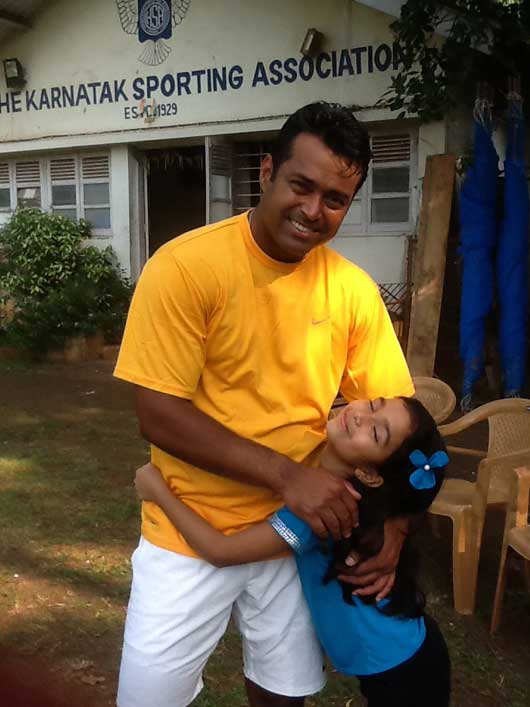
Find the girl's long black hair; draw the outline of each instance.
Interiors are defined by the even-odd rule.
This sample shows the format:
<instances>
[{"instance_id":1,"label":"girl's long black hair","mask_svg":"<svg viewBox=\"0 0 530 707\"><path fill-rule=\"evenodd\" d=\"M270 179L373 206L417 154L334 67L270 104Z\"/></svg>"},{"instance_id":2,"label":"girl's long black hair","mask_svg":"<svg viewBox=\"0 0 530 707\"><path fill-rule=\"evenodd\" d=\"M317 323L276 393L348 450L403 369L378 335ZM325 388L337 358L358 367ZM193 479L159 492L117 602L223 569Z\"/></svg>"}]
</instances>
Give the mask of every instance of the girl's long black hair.
<instances>
[{"instance_id":1,"label":"girl's long black hair","mask_svg":"<svg viewBox=\"0 0 530 707\"><path fill-rule=\"evenodd\" d=\"M344 560L354 550L360 557L359 563L378 553L384 543L384 523L389 518L400 516L411 516L414 525L432 503L443 481L445 468L433 468L436 483L432 488L419 490L410 484L410 475L416 469L409 457L414 450L420 451L428 458L437 451L446 449L432 417L420 402L412 398L402 398L411 417L412 432L397 450L379 467L378 472L383 479L383 484L376 488L366 486L353 475L349 481L362 496L359 506L359 527L353 530L351 536L335 543L333 547L333 556L327 573L324 579L325 584L344 571ZM389 615L400 615L408 617L418 617L424 612L425 598L417 583L418 555L408 536L402 548L397 568L395 582L387 604L380 610ZM352 585L341 581L344 600L352 605ZM371 604L376 600L375 595L362 598Z\"/></svg>"}]
</instances>

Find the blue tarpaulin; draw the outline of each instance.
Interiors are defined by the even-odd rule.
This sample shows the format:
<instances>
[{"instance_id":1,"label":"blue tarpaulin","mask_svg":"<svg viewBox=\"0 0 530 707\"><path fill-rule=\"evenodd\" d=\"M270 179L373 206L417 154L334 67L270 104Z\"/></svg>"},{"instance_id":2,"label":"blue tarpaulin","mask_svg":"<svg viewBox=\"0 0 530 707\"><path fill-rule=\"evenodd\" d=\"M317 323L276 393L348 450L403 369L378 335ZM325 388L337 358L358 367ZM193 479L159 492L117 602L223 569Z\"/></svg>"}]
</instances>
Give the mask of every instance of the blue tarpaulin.
<instances>
[{"instance_id":1,"label":"blue tarpaulin","mask_svg":"<svg viewBox=\"0 0 530 707\"><path fill-rule=\"evenodd\" d=\"M494 252L496 237L496 209L498 170L498 157L492 142L490 121L485 114L476 118L474 131L475 139L473 164L467 171L460 194L460 235L463 264L460 320L460 352L464 367L462 391L462 406L466 407L471 398L473 387L484 371L485 322L492 306L494 289Z\"/></svg>"},{"instance_id":2,"label":"blue tarpaulin","mask_svg":"<svg viewBox=\"0 0 530 707\"><path fill-rule=\"evenodd\" d=\"M529 203L528 186L525 173L524 128L522 112L519 101L511 101L508 117L508 135L505 172L504 212L499 231L496 268L500 316L499 331L501 362L503 374L503 393L505 397L521 394L523 390L525 377L528 295L528 247Z\"/></svg>"}]
</instances>

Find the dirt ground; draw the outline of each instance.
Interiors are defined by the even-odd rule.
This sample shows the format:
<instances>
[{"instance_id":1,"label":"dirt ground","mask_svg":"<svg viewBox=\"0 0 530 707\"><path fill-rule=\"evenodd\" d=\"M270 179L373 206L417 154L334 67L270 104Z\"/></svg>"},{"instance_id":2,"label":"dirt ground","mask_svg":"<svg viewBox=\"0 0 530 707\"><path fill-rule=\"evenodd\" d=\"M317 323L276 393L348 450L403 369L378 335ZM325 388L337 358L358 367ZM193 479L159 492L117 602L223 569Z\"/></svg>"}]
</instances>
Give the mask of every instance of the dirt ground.
<instances>
[{"instance_id":1,"label":"dirt ground","mask_svg":"<svg viewBox=\"0 0 530 707\"><path fill-rule=\"evenodd\" d=\"M121 636L130 579L128 559L138 537L138 510L132 487L133 470L146 459L147 449L138 436L129 387L111 378L111 363L35 366L0 362L0 493L2 533L0 539L0 704L9 707L105 707L114 704ZM454 705L467 705L471 700L476 707L521 707L530 703L530 606L515 565L510 577L502 630L495 639L487 633L497 567L502 517L488 517L480 575L478 607L474 617L460 617L451 609L451 593L449 525L443 525L438 539L426 528L419 537L424 559L424 582L429 594L429 609L440 622L450 646L454 668ZM207 673L207 688L196 703L197 707L242 707L245 703L241 685L238 639L231 632L216 652ZM350 682L334 676L326 693L310 701L310 706L354 707L361 704ZM484 446L487 431L483 427L464 440L468 446ZM472 469L454 464L452 474L472 478Z\"/></svg>"}]
</instances>

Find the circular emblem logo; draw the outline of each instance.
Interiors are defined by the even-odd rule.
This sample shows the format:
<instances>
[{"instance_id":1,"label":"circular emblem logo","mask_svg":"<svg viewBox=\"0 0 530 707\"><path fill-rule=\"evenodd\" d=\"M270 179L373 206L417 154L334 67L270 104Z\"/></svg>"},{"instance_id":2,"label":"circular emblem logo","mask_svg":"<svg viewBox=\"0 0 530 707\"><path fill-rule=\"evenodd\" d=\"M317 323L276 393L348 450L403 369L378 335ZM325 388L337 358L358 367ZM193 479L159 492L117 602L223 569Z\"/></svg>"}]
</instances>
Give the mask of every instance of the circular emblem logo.
<instances>
[{"instance_id":1,"label":"circular emblem logo","mask_svg":"<svg viewBox=\"0 0 530 707\"><path fill-rule=\"evenodd\" d=\"M149 0L144 5L141 11L139 21L142 29L148 36L156 36L162 33L166 28L171 19L168 5L164 2L160 0Z\"/></svg>"}]
</instances>

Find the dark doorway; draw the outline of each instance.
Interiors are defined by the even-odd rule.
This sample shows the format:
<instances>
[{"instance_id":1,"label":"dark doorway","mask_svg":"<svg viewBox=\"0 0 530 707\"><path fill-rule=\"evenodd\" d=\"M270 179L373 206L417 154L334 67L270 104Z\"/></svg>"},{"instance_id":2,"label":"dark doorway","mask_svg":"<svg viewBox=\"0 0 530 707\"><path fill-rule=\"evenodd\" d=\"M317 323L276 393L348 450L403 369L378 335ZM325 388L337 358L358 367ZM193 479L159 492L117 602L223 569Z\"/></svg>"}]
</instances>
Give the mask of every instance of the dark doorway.
<instances>
[{"instance_id":1,"label":"dark doorway","mask_svg":"<svg viewBox=\"0 0 530 707\"><path fill-rule=\"evenodd\" d=\"M148 167L149 257L168 240L205 224L205 194L206 190L204 160L204 149L202 145L175 149L154 150L147 153Z\"/></svg>"}]
</instances>

